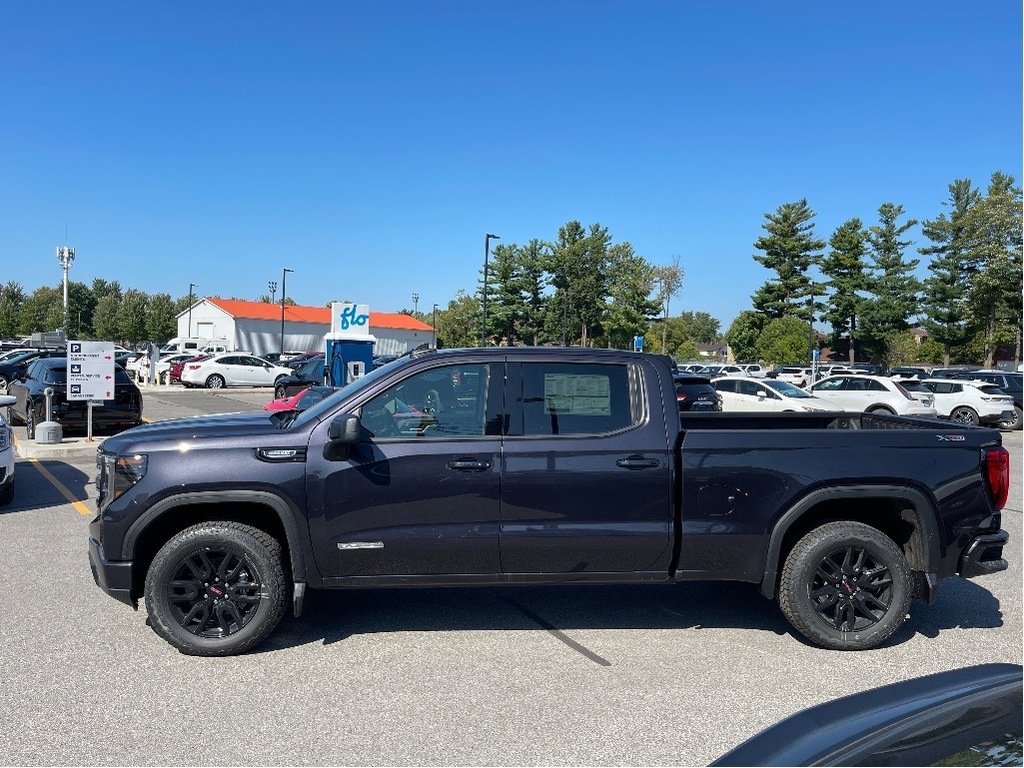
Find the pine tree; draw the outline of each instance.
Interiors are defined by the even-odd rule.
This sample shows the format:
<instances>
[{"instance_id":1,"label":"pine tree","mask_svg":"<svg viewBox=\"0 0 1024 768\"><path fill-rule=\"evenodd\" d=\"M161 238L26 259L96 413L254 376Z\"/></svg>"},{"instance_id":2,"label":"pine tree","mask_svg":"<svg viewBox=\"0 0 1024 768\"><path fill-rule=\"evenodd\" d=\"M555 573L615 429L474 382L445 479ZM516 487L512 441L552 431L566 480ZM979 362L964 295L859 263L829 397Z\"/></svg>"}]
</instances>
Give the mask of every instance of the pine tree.
<instances>
[{"instance_id":1,"label":"pine tree","mask_svg":"<svg viewBox=\"0 0 1024 768\"><path fill-rule=\"evenodd\" d=\"M822 259L820 267L823 274L830 279L827 284L831 291L822 319L833 327L833 347L845 332L849 337L849 362L854 364L858 316L865 299L859 294L867 288L866 263L864 259L866 252L866 234L860 219L854 217L838 227L830 239L830 252Z\"/></svg>"},{"instance_id":2,"label":"pine tree","mask_svg":"<svg viewBox=\"0 0 1024 768\"><path fill-rule=\"evenodd\" d=\"M899 239L918 222L912 218L900 225L896 222L903 214L903 206L885 202L878 210L880 224L870 228L867 235L869 250L873 263L873 273L869 280L868 289L873 295L862 308L862 338L870 345L876 354L884 354L888 336L910 328L910 319L920 312L920 295L923 285L914 275L919 259L904 260L904 253L913 241Z\"/></svg>"},{"instance_id":3,"label":"pine tree","mask_svg":"<svg viewBox=\"0 0 1024 768\"><path fill-rule=\"evenodd\" d=\"M950 200L944 204L951 208L949 219L942 213L936 219L922 221L922 232L934 245L919 248L920 254L933 257L928 267L931 273L924 283L924 309L926 316L924 323L931 339L942 345L944 365L950 365L951 349L965 344L971 338L969 295L969 285L974 270L970 261L968 218L970 211L980 198L978 191L972 188L970 179L958 179L949 185Z\"/></svg>"},{"instance_id":4,"label":"pine tree","mask_svg":"<svg viewBox=\"0 0 1024 768\"><path fill-rule=\"evenodd\" d=\"M766 214L762 228L768 233L754 242L754 247L764 253L752 256L756 261L777 273L777 277L767 282L752 295L754 309L772 318L791 316L809 321L812 307L804 300L811 295L811 282L807 272L818 260L825 243L813 236L815 214L809 207L805 198L797 202L782 204L774 214Z\"/></svg>"}]
</instances>

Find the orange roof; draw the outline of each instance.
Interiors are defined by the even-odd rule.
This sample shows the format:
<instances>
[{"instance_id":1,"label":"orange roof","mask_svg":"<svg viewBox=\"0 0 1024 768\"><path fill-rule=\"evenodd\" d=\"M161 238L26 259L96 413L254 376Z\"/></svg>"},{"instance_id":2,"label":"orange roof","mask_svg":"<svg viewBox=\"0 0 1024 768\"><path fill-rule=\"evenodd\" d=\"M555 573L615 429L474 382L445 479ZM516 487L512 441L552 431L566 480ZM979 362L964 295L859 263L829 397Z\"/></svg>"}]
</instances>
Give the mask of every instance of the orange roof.
<instances>
[{"instance_id":1,"label":"orange roof","mask_svg":"<svg viewBox=\"0 0 1024 768\"><path fill-rule=\"evenodd\" d=\"M235 318L270 320L280 320L281 315L280 305L276 303L258 302L212 297L204 299ZM377 328L428 331L432 331L433 327L407 314L376 312L370 311L370 328ZM313 307L297 305L285 305L285 321L319 324L330 326L331 318L329 307Z\"/></svg>"}]
</instances>

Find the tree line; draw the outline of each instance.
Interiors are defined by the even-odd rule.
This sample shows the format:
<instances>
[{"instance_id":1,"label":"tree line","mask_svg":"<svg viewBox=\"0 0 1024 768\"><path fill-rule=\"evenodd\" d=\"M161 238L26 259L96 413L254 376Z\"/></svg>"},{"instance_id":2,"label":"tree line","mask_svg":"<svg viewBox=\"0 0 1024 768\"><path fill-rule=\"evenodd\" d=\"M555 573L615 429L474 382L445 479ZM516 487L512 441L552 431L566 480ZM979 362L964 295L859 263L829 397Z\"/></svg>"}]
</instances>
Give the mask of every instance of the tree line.
<instances>
[{"instance_id":1,"label":"tree line","mask_svg":"<svg viewBox=\"0 0 1024 768\"><path fill-rule=\"evenodd\" d=\"M1022 245L1021 190L1012 176L995 171L984 194L967 179L957 179L948 186L947 212L919 223L927 243L916 250L929 258L927 278L922 281L914 274L921 260L907 255L912 242L904 237L919 221L905 217L903 206L887 201L878 208L878 222L868 227L858 218L850 218L835 229L827 243L814 234L814 212L805 199L781 205L774 213L765 214L764 235L755 242L755 260L776 274L751 295L753 309L740 313L725 335L737 358L767 360L778 363L807 362L816 341L811 329L815 319L829 323L832 329L828 344L846 346L849 360L864 359L887 362L982 362L991 366L996 347L1013 345L1015 360L1019 362L1022 324ZM914 323L925 327L929 339L919 346L910 329ZM812 266L822 275L817 281L809 274Z\"/></svg>"},{"instance_id":2,"label":"tree line","mask_svg":"<svg viewBox=\"0 0 1024 768\"><path fill-rule=\"evenodd\" d=\"M724 336L737 360L777 363L805 363L819 341L812 325L823 322L831 326L830 346L845 346L850 359L870 359L888 362L991 362L996 346L1013 344L1019 357L1022 319L1022 244L1021 191L1012 177L997 171L983 194L966 178L949 184L948 211L919 224L928 243L916 250L928 258L929 277L923 281L914 276L921 259L907 257L912 243L905 234L919 222L906 216L901 205L887 202L879 206L877 223L867 227L859 218L850 218L834 230L827 243L814 234L814 213L805 199L781 205L763 218L764 235L755 241L753 259L775 274L751 295L752 309L739 313ZM681 291L685 273L677 256L667 265L650 264L628 241L616 242L606 226L569 220L551 240L533 238L524 244L504 243L493 248L485 279L481 265L476 292L459 291L453 299L429 311L401 310L436 327L438 346L570 344L630 348L635 337L643 336L645 349L687 360L699 358L697 345L723 342L718 320L706 312L690 310L671 315L671 301ZM29 295L14 281L0 287L0 337L22 336L63 327L70 337L109 339L131 344L175 336L177 315L188 308L189 297L125 289L116 281L94 279L91 286L70 281L65 319L61 287L42 286ZM924 326L930 338L919 346L909 329L916 323Z\"/></svg>"}]
</instances>

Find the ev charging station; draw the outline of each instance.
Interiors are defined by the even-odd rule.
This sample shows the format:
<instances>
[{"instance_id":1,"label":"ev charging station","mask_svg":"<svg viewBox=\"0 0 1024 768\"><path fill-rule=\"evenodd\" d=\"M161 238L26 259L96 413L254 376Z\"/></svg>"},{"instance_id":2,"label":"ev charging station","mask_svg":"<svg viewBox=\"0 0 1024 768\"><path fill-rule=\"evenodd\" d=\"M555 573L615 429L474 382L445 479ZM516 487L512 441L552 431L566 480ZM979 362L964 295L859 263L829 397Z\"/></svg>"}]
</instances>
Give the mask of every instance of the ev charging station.
<instances>
[{"instance_id":1,"label":"ev charging station","mask_svg":"<svg viewBox=\"0 0 1024 768\"><path fill-rule=\"evenodd\" d=\"M331 331L325 336L325 374L326 384L337 387L343 386L361 377L371 370L374 345L377 339L369 333L369 305L333 302L331 306Z\"/></svg>"}]
</instances>

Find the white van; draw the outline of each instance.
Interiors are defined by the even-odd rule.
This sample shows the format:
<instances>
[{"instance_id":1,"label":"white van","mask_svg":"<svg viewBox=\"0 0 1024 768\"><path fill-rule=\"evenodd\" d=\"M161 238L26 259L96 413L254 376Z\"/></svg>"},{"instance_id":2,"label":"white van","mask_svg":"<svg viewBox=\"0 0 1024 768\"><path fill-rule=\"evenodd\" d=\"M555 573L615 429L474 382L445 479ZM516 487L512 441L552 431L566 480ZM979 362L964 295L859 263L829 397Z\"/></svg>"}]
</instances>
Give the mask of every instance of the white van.
<instances>
[{"instance_id":1,"label":"white van","mask_svg":"<svg viewBox=\"0 0 1024 768\"><path fill-rule=\"evenodd\" d=\"M174 337L160 348L160 358L173 354L189 352L209 354L216 354L232 350L226 339L213 339L193 337Z\"/></svg>"}]
</instances>

